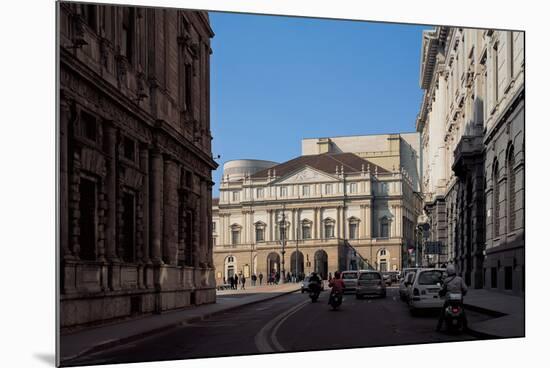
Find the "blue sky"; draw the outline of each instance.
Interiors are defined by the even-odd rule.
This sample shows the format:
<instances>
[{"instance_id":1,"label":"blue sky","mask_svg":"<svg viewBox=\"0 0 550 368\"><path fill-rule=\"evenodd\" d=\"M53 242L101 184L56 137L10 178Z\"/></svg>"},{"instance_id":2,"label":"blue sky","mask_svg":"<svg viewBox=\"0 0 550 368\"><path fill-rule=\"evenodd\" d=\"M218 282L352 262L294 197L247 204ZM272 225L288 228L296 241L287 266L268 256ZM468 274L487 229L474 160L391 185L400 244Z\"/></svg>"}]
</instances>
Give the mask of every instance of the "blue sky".
<instances>
[{"instance_id":1,"label":"blue sky","mask_svg":"<svg viewBox=\"0 0 550 368\"><path fill-rule=\"evenodd\" d=\"M427 26L418 26L349 21L237 14L210 12L210 22L216 36L212 39L211 80L211 126L213 134L213 154L222 156L216 161L221 165L213 174L215 185L213 195L218 196L222 165L225 161L242 158L264 159L282 162L301 155L301 138L401 132L412 132L422 95L418 82L422 31Z\"/></svg>"}]
</instances>

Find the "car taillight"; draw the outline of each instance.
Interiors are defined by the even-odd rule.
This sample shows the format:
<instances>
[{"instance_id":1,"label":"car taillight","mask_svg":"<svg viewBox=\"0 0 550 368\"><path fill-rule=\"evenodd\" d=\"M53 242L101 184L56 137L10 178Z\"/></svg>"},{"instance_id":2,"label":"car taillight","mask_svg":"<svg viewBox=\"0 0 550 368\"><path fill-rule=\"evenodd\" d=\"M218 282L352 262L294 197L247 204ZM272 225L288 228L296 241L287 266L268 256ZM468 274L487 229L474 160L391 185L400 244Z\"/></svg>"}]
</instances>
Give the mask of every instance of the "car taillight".
<instances>
[{"instance_id":1,"label":"car taillight","mask_svg":"<svg viewBox=\"0 0 550 368\"><path fill-rule=\"evenodd\" d=\"M418 296L420 295L418 294L420 294L418 289L416 288L414 288L413 291L413 295Z\"/></svg>"},{"instance_id":2,"label":"car taillight","mask_svg":"<svg viewBox=\"0 0 550 368\"><path fill-rule=\"evenodd\" d=\"M458 313L459 309L457 308L453 308L452 311L454 313Z\"/></svg>"}]
</instances>

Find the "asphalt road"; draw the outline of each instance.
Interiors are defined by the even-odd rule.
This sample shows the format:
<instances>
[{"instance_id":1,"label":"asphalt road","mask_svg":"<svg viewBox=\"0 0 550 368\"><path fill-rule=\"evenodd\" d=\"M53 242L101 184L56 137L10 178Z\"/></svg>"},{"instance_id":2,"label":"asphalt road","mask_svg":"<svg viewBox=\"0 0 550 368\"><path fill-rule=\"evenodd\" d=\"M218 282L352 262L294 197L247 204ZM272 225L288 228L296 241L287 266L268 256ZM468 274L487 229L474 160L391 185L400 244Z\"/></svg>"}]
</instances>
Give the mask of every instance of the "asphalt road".
<instances>
[{"instance_id":1,"label":"asphalt road","mask_svg":"<svg viewBox=\"0 0 550 368\"><path fill-rule=\"evenodd\" d=\"M374 299L356 300L354 295L346 295L340 310L332 311L327 303L328 292L323 292L317 303L311 303L307 295L298 292L253 305L245 306L240 309L216 315L207 320L201 321L117 347L64 363L65 366L139 362L256 354L261 353L331 349L351 347L366 347L405 344L470 340L475 338L466 334L454 335L435 332L437 312L420 316L411 316L405 303L400 302L397 288L388 288L387 297L383 299ZM470 312L468 315L469 321L487 318Z\"/></svg>"}]
</instances>

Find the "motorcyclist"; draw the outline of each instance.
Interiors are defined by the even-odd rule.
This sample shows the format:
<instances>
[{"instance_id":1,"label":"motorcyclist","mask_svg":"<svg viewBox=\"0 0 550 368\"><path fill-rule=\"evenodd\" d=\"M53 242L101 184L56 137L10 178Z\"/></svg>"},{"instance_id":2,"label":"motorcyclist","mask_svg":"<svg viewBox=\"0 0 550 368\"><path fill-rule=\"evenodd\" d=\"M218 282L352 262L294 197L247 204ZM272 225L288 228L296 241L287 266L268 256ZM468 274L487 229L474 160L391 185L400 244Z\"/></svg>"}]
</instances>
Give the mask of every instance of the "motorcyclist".
<instances>
[{"instance_id":1,"label":"motorcyclist","mask_svg":"<svg viewBox=\"0 0 550 368\"><path fill-rule=\"evenodd\" d=\"M343 294L344 288L344 283L342 279L341 280L341 275L339 271L336 271L333 278L329 281L329 285L332 289L331 291L331 295L334 294L341 296ZM329 299L329 305L330 303L330 297Z\"/></svg>"},{"instance_id":2,"label":"motorcyclist","mask_svg":"<svg viewBox=\"0 0 550 368\"><path fill-rule=\"evenodd\" d=\"M443 282L442 288L439 292L440 297L445 297L445 302L443 307L441 310L440 315L436 329L436 331L440 331L445 317L445 311L449 304L449 295L452 293L460 293L464 297L467 292L467 286L461 276L456 275L456 271L454 265L448 265L446 269L447 276ZM467 323L465 314L463 311L462 316L464 329Z\"/></svg>"},{"instance_id":3,"label":"motorcyclist","mask_svg":"<svg viewBox=\"0 0 550 368\"><path fill-rule=\"evenodd\" d=\"M308 287L312 290L312 288L318 289L312 291L320 291L321 281L322 283L321 279L316 272L312 272L309 279L309 283Z\"/></svg>"}]
</instances>

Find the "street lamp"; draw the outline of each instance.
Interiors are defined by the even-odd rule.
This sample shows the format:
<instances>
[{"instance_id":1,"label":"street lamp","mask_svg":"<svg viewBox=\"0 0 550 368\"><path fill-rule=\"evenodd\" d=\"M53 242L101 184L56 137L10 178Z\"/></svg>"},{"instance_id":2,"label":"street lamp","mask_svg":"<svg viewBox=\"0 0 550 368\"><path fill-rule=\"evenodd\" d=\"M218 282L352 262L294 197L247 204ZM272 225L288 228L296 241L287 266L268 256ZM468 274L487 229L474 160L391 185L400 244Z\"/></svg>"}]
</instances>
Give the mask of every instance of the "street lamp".
<instances>
[{"instance_id":1,"label":"street lamp","mask_svg":"<svg viewBox=\"0 0 550 368\"><path fill-rule=\"evenodd\" d=\"M281 230L282 228L281 235L282 250L281 252L282 256L281 267L281 272L280 279L282 279L282 283L286 282L285 281L285 243L286 231L285 210L285 204L283 203L282 221Z\"/></svg>"}]
</instances>

